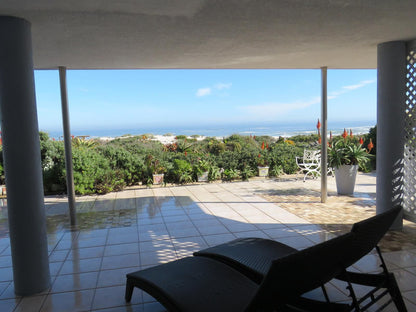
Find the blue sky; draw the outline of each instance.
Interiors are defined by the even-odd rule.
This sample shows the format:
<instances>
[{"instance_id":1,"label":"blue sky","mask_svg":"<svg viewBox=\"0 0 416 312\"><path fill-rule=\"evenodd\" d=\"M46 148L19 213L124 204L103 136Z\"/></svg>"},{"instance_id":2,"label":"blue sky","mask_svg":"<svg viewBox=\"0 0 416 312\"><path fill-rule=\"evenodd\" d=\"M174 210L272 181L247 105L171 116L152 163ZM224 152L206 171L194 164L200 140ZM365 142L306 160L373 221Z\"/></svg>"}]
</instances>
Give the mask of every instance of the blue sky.
<instances>
[{"instance_id":1,"label":"blue sky","mask_svg":"<svg viewBox=\"0 0 416 312\"><path fill-rule=\"evenodd\" d=\"M167 127L227 124L296 123L308 123L315 124L320 115L321 70L67 70L69 104L72 129L120 129L157 126ZM328 70L328 121L376 121L376 70ZM46 131L56 131L62 128L59 80L58 70L36 70L35 77L39 124L40 129Z\"/></svg>"}]
</instances>

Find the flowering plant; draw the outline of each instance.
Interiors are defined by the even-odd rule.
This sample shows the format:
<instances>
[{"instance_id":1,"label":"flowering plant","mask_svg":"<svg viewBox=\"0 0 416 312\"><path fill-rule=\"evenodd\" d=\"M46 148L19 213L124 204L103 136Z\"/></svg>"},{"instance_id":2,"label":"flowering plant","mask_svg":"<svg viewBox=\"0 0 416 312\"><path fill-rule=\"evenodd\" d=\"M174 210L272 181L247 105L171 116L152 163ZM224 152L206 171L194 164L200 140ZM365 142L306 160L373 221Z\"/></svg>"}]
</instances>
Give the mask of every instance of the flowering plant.
<instances>
[{"instance_id":1,"label":"flowering plant","mask_svg":"<svg viewBox=\"0 0 416 312\"><path fill-rule=\"evenodd\" d=\"M260 153L258 155L257 163L258 167L266 167L268 166L268 162L266 158Z\"/></svg>"},{"instance_id":2,"label":"flowering plant","mask_svg":"<svg viewBox=\"0 0 416 312\"><path fill-rule=\"evenodd\" d=\"M166 172L166 168L159 160L155 158L151 155L148 155L146 158L146 164L153 174L161 174Z\"/></svg>"},{"instance_id":3,"label":"flowering plant","mask_svg":"<svg viewBox=\"0 0 416 312\"><path fill-rule=\"evenodd\" d=\"M369 160L371 156L363 146L362 148L363 142L362 138L358 139L353 136L351 130L349 136L345 129L342 135L343 139L333 142L329 143L328 154L328 165L334 168L338 168L342 165L358 165L362 166ZM369 143L368 149L372 148Z\"/></svg>"}]
</instances>

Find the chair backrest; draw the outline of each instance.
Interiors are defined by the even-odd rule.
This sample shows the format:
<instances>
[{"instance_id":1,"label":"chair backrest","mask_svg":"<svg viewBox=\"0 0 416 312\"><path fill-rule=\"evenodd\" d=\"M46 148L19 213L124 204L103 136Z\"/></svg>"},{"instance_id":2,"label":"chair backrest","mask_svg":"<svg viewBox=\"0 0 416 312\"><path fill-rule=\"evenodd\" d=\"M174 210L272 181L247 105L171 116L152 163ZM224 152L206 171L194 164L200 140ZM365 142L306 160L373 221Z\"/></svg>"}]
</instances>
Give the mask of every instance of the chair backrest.
<instances>
[{"instance_id":1,"label":"chair backrest","mask_svg":"<svg viewBox=\"0 0 416 312\"><path fill-rule=\"evenodd\" d=\"M402 210L402 207L398 206L388 211L354 224L350 232L343 235L273 261L272 265L262 282L256 295L250 305L247 311L271 311L275 308L304 293L321 286L336 276L342 273L350 266L367 254L375 247L391 226L396 218Z\"/></svg>"},{"instance_id":2,"label":"chair backrest","mask_svg":"<svg viewBox=\"0 0 416 312\"><path fill-rule=\"evenodd\" d=\"M372 249L376 247L379 242L389 229L402 210L402 206L396 206L396 207L377 215L354 224L351 230L351 232L355 234L356 240L354 247L354 254L359 258L357 259L350 259L349 265L351 265L357 261L357 260L369 253Z\"/></svg>"},{"instance_id":3,"label":"chair backrest","mask_svg":"<svg viewBox=\"0 0 416 312\"><path fill-rule=\"evenodd\" d=\"M306 162L319 162L320 160L320 151L318 150L310 150L306 149L304 150L303 161Z\"/></svg>"},{"instance_id":4,"label":"chair backrest","mask_svg":"<svg viewBox=\"0 0 416 312\"><path fill-rule=\"evenodd\" d=\"M255 296L246 311L272 311L273 309L306 292L319 287L341 273L345 268L345 263L344 259L346 255L351 249L355 241L354 236L355 234L351 232L308 248L273 261L272 265L262 282Z\"/></svg>"}]
</instances>

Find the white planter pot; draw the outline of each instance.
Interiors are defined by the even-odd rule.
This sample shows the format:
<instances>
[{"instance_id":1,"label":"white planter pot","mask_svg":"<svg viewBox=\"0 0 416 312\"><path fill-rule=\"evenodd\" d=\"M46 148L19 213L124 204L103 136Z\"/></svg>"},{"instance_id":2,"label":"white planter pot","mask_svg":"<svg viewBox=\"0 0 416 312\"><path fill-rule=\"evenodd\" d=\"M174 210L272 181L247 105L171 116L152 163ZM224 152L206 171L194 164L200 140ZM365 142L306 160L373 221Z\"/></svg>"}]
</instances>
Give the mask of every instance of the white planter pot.
<instances>
[{"instance_id":1,"label":"white planter pot","mask_svg":"<svg viewBox=\"0 0 416 312\"><path fill-rule=\"evenodd\" d=\"M269 167L262 167L258 166L258 176L261 177L267 177L268 175Z\"/></svg>"},{"instance_id":2,"label":"white planter pot","mask_svg":"<svg viewBox=\"0 0 416 312\"><path fill-rule=\"evenodd\" d=\"M337 190L337 193L341 195L352 195L354 192L355 182L358 169L358 165L343 165L338 168L335 168L335 174Z\"/></svg>"},{"instance_id":3,"label":"white planter pot","mask_svg":"<svg viewBox=\"0 0 416 312\"><path fill-rule=\"evenodd\" d=\"M197 176L198 182L207 182L208 180L208 171L204 172L201 173L201 174Z\"/></svg>"},{"instance_id":4,"label":"white planter pot","mask_svg":"<svg viewBox=\"0 0 416 312\"><path fill-rule=\"evenodd\" d=\"M164 175L163 173L161 174L153 174L153 184L156 185L163 184L164 180Z\"/></svg>"}]
</instances>

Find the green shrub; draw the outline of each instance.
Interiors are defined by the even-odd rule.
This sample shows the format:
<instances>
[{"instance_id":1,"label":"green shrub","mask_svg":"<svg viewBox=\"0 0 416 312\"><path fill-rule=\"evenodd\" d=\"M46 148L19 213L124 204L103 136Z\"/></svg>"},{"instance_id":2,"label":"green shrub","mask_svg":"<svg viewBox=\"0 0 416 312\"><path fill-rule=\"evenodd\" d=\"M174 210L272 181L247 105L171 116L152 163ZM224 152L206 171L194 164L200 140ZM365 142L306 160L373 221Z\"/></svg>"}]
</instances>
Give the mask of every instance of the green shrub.
<instances>
[{"instance_id":1,"label":"green shrub","mask_svg":"<svg viewBox=\"0 0 416 312\"><path fill-rule=\"evenodd\" d=\"M210 167L208 175L208 180L211 181L219 180L221 177L221 172L220 168L214 165Z\"/></svg>"},{"instance_id":2,"label":"green shrub","mask_svg":"<svg viewBox=\"0 0 416 312\"><path fill-rule=\"evenodd\" d=\"M193 169L191 164L185 160L179 159L175 159L173 164L172 173L172 177L174 178L175 182L183 184L184 183L189 183L193 181Z\"/></svg>"},{"instance_id":3,"label":"green shrub","mask_svg":"<svg viewBox=\"0 0 416 312\"><path fill-rule=\"evenodd\" d=\"M254 170L249 166L244 166L240 173L241 177L243 181L246 181L250 178L256 175L256 171Z\"/></svg>"},{"instance_id":4,"label":"green shrub","mask_svg":"<svg viewBox=\"0 0 416 312\"><path fill-rule=\"evenodd\" d=\"M234 169L225 169L222 174L222 179L225 181L232 181L239 178L240 176L240 172L238 170Z\"/></svg>"},{"instance_id":5,"label":"green shrub","mask_svg":"<svg viewBox=\"0 0 416 312\"><path fill-rule=\"evenodd\" d=\"M144 160L142 156L134 154L122 147L118 148L110 145L106 145L99 148L99 152L106 158L109 160L111 169L117 171L119 178L123 180L126 185L133 185L143 180L145 174L144 170L145 170Z\"/></svg>"},{"instance_id":6,"label":"green shrub","mask_svg":"<svg viewBox=\"0 0 416 312\"><path fill-rule=\"evenodd\" d=\"M48 134L44 132L40 132L39 135L40 139L41 159L42 168L43 174L43 178L44 188L46 193L57 192L57 191L61 192L66 190L65 160L64 141L55 141L50 139Z\"/></svg>"},{"instance_id":7,"label":"green shrub","mask_svg":"<svg viewBox=\"0 0 416 312\"><path fill-rule=\"evenodd\" d=\"M277 177L281 176L284 172L282 166L280 165L274 165L270 168L269 169L269 176L272 177Z\"/></svg>"},{"instance_id":8,"label":"green shrub","mask_svg":"<svg viewBox=\"0 0 416 312\"><path fill-rule=\"evenodd\" d=\"M296 156L303 156L303 149L290 144L281 143L279 144L274 144L271 149L270 154L270 162L269 166L273 167L276 166L281 166L284 173L288 174L292 174L298 172L298 167L296 163Z\"/></svg>"}]
</instances>

